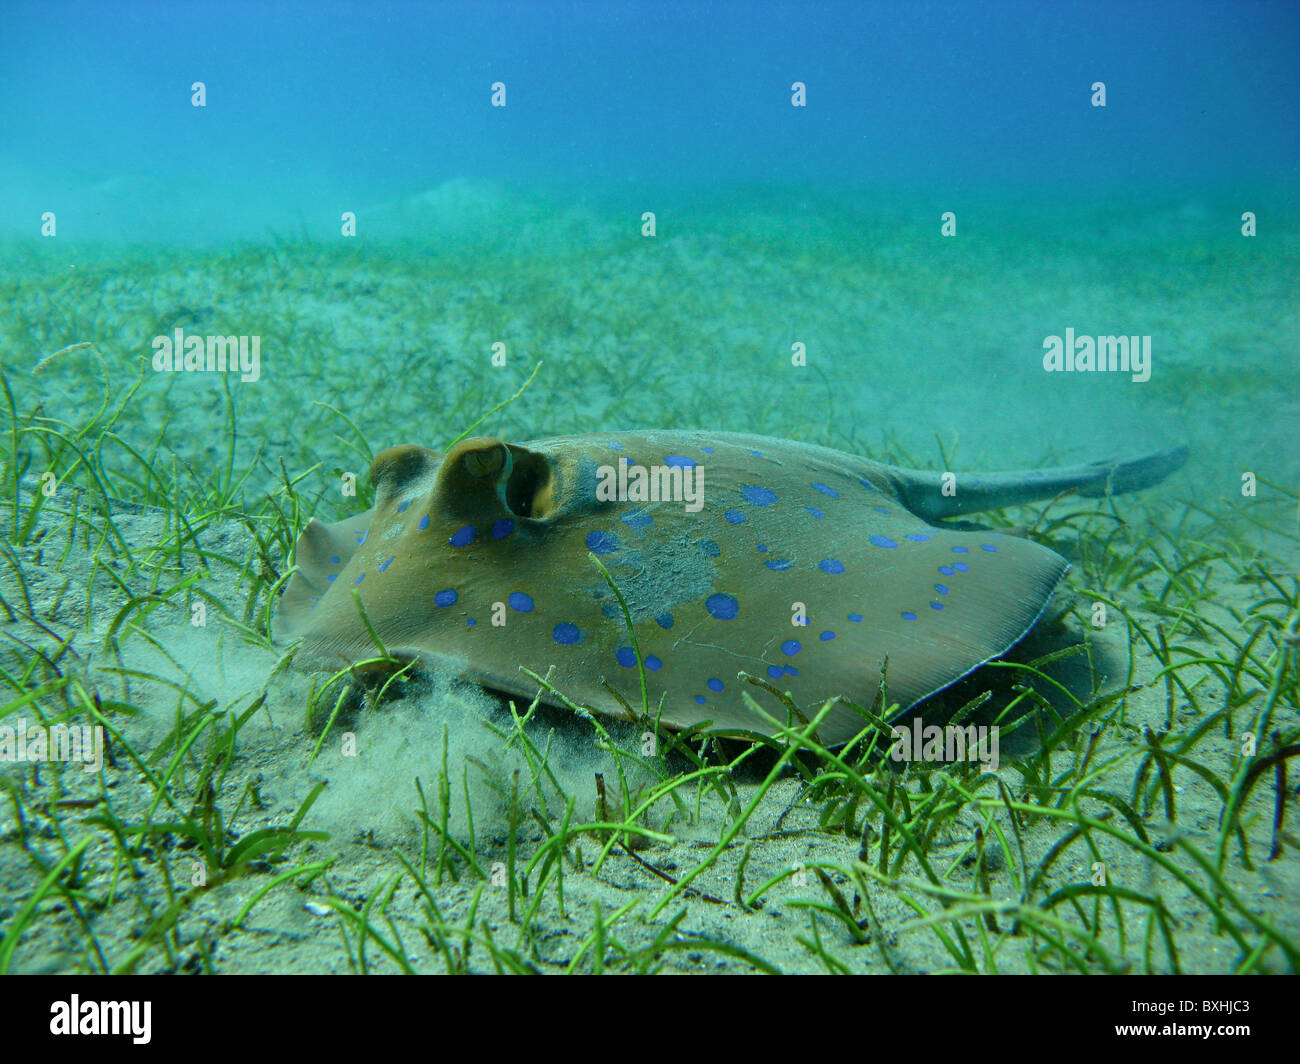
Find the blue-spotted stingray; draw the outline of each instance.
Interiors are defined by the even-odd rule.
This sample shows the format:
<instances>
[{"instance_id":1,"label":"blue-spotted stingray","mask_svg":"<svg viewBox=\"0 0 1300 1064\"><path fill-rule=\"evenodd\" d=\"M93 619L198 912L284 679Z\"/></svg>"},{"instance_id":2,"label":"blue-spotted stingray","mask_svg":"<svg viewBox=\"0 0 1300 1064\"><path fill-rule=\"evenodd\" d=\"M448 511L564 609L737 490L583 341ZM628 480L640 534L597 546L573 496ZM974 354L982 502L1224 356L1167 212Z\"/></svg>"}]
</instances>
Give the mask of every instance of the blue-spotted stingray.
<instances>
[{"instance_id":1,"label":"blue-spotted stingray","mask_svg":"<svg viewBox=\"0 0 1300 1064\"><path fill-rule=\"evenodd\" d=\"M549 438L517 445L490 438L463 439L444 454L416 446L393 447L376 456L371 471L376 497L372 510L330 526L313 519L297 541L295 572L280 603L278 636L303 640L303 656L322 664L357 662L377 653L372 628L392 656L437 662L490 687L532 699L539 688L519 667L545 675L569 700L615 716L641 704L640 673L622 609L588 552L599 556L626 603L647 677L650 706L667 726L774 731L742 698L741 672L766 678L810 716L833 695L867 707L876 700L885 659L888 698L905 710L1012 648L1038 622L1069 566L1064 557L1023 537L941 526L944 519L1074 491L1094 496L1147 488L1183 464L1185 447L1124 461L1053 470L963 477L893 467L827 448L753 435L698 432L644 431ZM837 703L819 732L827 743L843 742L862 729L862 717Z\"/></svg>"}]
</instances>

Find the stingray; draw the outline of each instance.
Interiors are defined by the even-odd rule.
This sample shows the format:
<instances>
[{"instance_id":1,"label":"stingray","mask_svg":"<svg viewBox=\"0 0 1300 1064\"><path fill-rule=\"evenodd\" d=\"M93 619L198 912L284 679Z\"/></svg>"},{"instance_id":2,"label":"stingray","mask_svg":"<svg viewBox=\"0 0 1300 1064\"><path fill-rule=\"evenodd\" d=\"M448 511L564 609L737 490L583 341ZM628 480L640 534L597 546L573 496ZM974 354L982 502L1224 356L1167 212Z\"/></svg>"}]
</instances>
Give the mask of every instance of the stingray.
<instances>
[{"instance_id":1,"label":"stingray","mask_svg":"<svg viewBox=\"0 0 1300 1064\"><path fill-rule=\"evenodd\" d=\"M869 708L879 693L883 662L888 700L904 711L1010 650L1039 621L1070 564L1059 554L1026 538L941 523L962 515L1076 491L1090 497L1150 487L1184 464L1186 448L1057 470L963 476L894 467L827 448L754 435L698 432L641 431L546 438L519 445L483 437L464 439L444 454L410 444L384 450L373 461L374 507L333 525L312 519L297 542L295 571L278 606L277 637L302 641L300 657L322 665L354 663L376 656L376 635L393 658L430 661L497 690L531 699L539 689L520 667L546 676L571 701L614 716L641 704L641 672L622 606L589 555L598 556L625 602L644 668L651 710L668 726L773 732L773 725L745 706L743 673L764 678L810 716L834 695ZM843 742L862 729L863 719L842 701L825 717L819 735L828 743ZM542 700L562 704L548 689Z\"/></svg>"}]
</instances>

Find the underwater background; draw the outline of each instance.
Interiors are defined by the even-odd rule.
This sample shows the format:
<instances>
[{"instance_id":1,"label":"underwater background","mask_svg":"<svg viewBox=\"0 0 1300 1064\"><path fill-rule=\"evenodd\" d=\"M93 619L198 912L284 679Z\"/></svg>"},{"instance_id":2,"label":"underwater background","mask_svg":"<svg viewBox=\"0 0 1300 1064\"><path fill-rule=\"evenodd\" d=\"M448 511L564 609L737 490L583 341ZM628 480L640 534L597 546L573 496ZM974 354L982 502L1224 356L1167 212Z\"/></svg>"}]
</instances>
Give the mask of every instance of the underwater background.
<instances>
[{"instance_id":1,"label":"underwater background","mask_svg":"<svg viewBox=\"0 0 1300 1064\"><path fill-rule=\"evenodd\" d=\"M0 92L0 221L10 271L68 285L74 270L103 270L60 313L85 315L90 294L119 333L113 361L121 370L175 325L262 337L262 379L241 402L278 409L285 390L326 400L358 388L346 406L358 420L391 410L392 439L426 442L502 340L513 380L539 358L549 362L521 427L535 435L652 423L808 437L811 424L868 454L889 434L931 460L936 432L961 440L957 458L1013 466L1197 441L1193 462L1295 475L1296 241L1300 155L1300 14L1293 3L1002 4L347 4L13 3L6 5ZM1150 380L1135 384L1126 373L1044 373L1042 340L1070 328L1080 335L1151 336ZM47 313L33 324L50 350L79 339ZM198 380L175 406L198 414L218 386ZM807 348L806 370L790 367L792 343ZM57 218L57 236L40 236L44 211ZM1243 213L1257 217L1257 236L1242 237ZM656 237L641 236L645 211L655 213ZM341 236L344 212L355 213L355 236Z\"/></svg>"},{"instance_id":2,"label":"underwater background","mask_svg":"<svg viewBox=\"0 0 1300 1064\"><path fill-rule=\"evenodd\" d=\"M1076 464L1187 445L1187 466L1154 491L1119 501L1068 501L995 518L999 527L1029 525L1073 564L1084 613L1077 629L1112 656L1095 669L1082 718L1113 712L1113 688L1128 676L1105 783L1147 825L1163 816L1228 865L1233 895L1216 910L1189 886L1199 865L1178 850L1178 870L1161 877L1140 827L1119 851L1154 898L1160 888L1182 925L1176 944L1137 957L1142 932L1088 931L1106 952L1036 949L1003 970L1296 970L1300 863L1238 741L1247 722L1277 725L1276 748L1298 740L1296 486L1300 485L1300 5L1283 2L0 2L0 721L24 713L88 713L70 677L102 691L157 778L126 807L147 822L157 809L187 808L200 789L160 774L188 729L230 727L227 749L216 742L194 770L226 806L208 861L215 887L144 935L112 896L94 931L47 907L0 926L0 971L258 971L271 961L239 933L247 914L239 838L270 829L320 890L325 843L298 828L326 828L341 848L328 897L304 915L301 899L270 892L257 916L288 943L274 970L358 970L349 948L319 944L336 892L355 901L398 869L345 842L363 830L408 842L421 772L431 802L443 793L449 728L453 787L434 845L438 878L478 875L530 826L508 794L517 751L496 762L456 728L498 710L443 679L368 726L377 756L352 763L322 742L334 690L294 676L271 636L275 603L310 516L340 520L369 506L370 459L404 442L440 449L470 428L515 442L554 435L648 428L750 431L932 470L1017 470ZM813 847L772 812L748 884L843 846L844 885L872 806L863 796L827 799ZM729 970L834 970L837 962L756 920L725 925L750 958L700 947ZM242 372L182 372L155 366L157 344L182 335L255 338L258 359ZM1149 338L1143 372L1050 370L1050 337ZM74 849L0 847L0 922ZM1094 750L1064 728L1041 740L1045 767L1018 766L1025 792L1052 801L1069 743L1079 788ZM892 970L998 969L915 934L902 957L846 962ZM1054 864L1065 825L1049 818L1029 847L1042 873L1022 895L1087 878L1087 860ZM582 795L577 816L606 819L592 808L590 735L555 749L551 782ZM24 841L21 825L49 814L43 790L7 764L18 820L0 820L0 842ZM603 965L572 943L541 945L525 919L519 954L543 970ZM690 868L731 811L679 825L672 860ZM100 876L151 830L99 826ZM612 912L629 891L653 892L637 870L589 889ZM1128 627L1086 633L1088 604L1099 595ZM1153 755L1135 767L1147 727L1199 767ZM716 940L718 913L691 899L686 928ZM659 907L630 969L658 963ZM879 919L894 928L916 915L910 899L884 902ZM170 872L151 878L153 915L174 902ZM544 864L533 916L567 927L551 910ZM477 918L463 893L441 901L472 930ZM492 947L445 970L508 964ZM1250 812L1246 834L1233 835L1230 793ZM65 783L75 801L101 802L79 775ZM1154 901L1144 917L1148 947L1166 915ZM513 924L516 900L491 902L493 919ZM73 490L41 498L41 474ZM247 723L250 750L234 761L235 735Z\"/></svg>"}]
</instances>

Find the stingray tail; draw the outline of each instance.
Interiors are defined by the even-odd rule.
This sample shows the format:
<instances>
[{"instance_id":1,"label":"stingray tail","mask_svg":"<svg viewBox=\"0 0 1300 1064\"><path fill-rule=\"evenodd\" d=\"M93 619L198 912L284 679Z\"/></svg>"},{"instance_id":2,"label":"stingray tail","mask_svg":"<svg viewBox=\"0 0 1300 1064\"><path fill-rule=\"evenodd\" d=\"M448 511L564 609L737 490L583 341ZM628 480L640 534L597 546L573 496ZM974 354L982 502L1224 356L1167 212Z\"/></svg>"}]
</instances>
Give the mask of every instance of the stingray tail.
<instances>
[{"instance_id":1,"label":"stingray tail","mask_svg":"<svg viewBox=\"0 0 1300 1064\"><path fill-rule=\"evenodd\" d=\"M945 485L944 474L911 470L897 470L896 488L908 509L927 520L937 520L1050 498L1063 492L1074 491L1088 498L1122 494L1154 486L1184 465L1188 455L1188 447L1179 447L1127 459L1099 461L1083 465L1054 469L957 476Z\"/></svg>"}]
</instances>

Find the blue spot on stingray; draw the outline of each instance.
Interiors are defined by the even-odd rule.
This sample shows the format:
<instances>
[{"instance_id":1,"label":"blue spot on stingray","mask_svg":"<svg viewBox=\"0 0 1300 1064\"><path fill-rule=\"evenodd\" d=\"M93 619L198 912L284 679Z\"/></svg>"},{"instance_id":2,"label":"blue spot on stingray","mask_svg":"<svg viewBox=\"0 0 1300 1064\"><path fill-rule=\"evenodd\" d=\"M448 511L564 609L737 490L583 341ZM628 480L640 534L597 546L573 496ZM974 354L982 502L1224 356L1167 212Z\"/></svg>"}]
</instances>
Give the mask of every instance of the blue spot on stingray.
<instances>
[{"instance_id":1,"label":"blue spot on stingray","mask_svg":"<svg viewBox=\"0 0 1300 1064\"><path fill-rule=\"evenodd\" d=\"M821 560L818 564L818 568L827 574L836 575L843 574L846 570L844 564L837 559L831 558Z\"/></svg>"},{"instance_id":2,"label":"blue spot on stingray","mask_svg":"<svg viewBox=\"0 0 1300 1064\"><path fill-rule=\"evenodd\" d=\"M938 611L944 609L944 605L935 601L930 603L931 608Z\"/></svg>"},{"instance_id":3,"label":"blue spot on stingray","mask_svg":"<svg viewBox=\"0 0 1300 1064\"><path fill-rule=\"evenodd\" d=\"M848 616L848 620L855 623L859 623L863 621L863 616L859 613L850 613Z\"/></svg>"},{"instance_id":4,"label":"blue spot on stingray","mask_svg":"<svg viewBox=\"0 0 1300 1064\"><path fill-rule=\"evenodd\" d=\"M887 508L882 506L873 507L873 511L888 515L891 511Z\"/></svg>"},{"instance_id":5,"label":"blue spot on stingray","mask_svg":"<svg viewBox=\"0 0 1300 1064\"><path fill-rule=\"evenodd\" d=\"M708 613L716 619L727 620L733 619L738 615L739 609L738 602L733 596L722 593L714 593L707 598L705 604Z\"/></svg>"},{"instance_id":6,"label":"blue spot on stingray","mask_svg":"<svg viewBox=\"0 0 1300 1064\"><path fill-rule=\"evenodd\" d=\"M395 557L389 557L377 567L377 571L382 573L395 561Z\"/></svg>"},{"instance_id":7,"label":"blue spot on stingray","mask_svg":"<svg viewBox=\"0 0 1300 1064\"><path fill-rule=\"evenodd\" d=\"M757 550L762 553L766 553L770 550L766 544L759 543L761 544L757 544Z\"/></svg>"},{"instance_id":8,"label":"blue spot on stingray","mask_svg":"<svg viewBox=\"0 0 1300 1064\"><path fill-rule=\"evenodd\" d=\"M778 496L771 489L757 485L746 485L740 489L743 497L753 505L761 507L771 506L778 501Z\"/></svg>"},{"instance_id":9,"label":"blue spot on stingray","mask_svg":"<svg viewBox=\"0 0 1300 1064\"><path fill-rule=\"evenodd\" d=\"M368 537L369 531L369 527L363 532L357 534L357 540L358 546L364 545Z\"/></svg>"},{"instance_id":10,"label":"blue spot on stingray","mask_svg":"<svg viewBox=\"0 0 1300 1064\"><path fill-rule=\"evenodd\" d=\"M806 506L805 508L808 513L814 517L820 519L826 516L824 512L812 506Z\"/></svg>"},{"instance_id":11,"label":"blue spot on stingray","mask_svg":"<svg viewBox=\"0 0 1300 1064\"><path fill-rule=\"evenodd\" d=\"M430 521L429 515L426 514L421 517L417 525L418 530L422 531L428 528Z\"/></svg>"},{"instance_id":12,"label":"blue spot on stingray","mask_svg":"<svg viewBox=\"0 0 1300 1064\"><path fill-rule=\"evenodd\" d=\"M966 572L970 571L970 566L965 563L960 563L954 563L953 568L955 571Z\"/></svg>"},{"instance_id":13,"label":"blue spot on stingray","mask_svg":"<svg viewBox=\"0 0 1300 1064\"><path fill-rule=\"evenodd\" d=\"M767 669L768 676L773 679L779 679L784 676L785 671L783 666L769 665Z\"/></svg>"},{"instance_id":14,"label":"blue spot on stingray","mask_svg":"<svg viewBox=\"0 0 1300 1064\"><path fill-rule=\"evenodd\" d=\"M561 645L574 645L582 641L582 634L579 627L569 622L562 622L554 626L553 635L554 641Z\"/></svg>"},{"instance_id":15,"label":"blue spot on stingray","mask_svg":"<svg viewBox=\"0 0 1300 1064\"><path fill-rule=\"evenodd\" d=\"M938 594L945 595L949 594L949 588L941 584L937 584L933 586Z\"/></svg>"},{"instance_id":16,"label":"blue spot on stingray","mask_svg":"<svg viewBox=\"0 0 1300 1064\"><path fill-rule=\"evenodd\" d=\"M954 553L969 553L969 548L962 546L956 546L952 548Z\"/></svg>"},{"instance_id":17,"label":"blue spot on stingray","mask_svg":"<svg viewBox=\"0 0 1300 1064\"><path fill-rule=\"evenodd\" d=\"M646 669L650 671L659 671L662 667L662 661L656 655L650 655L644 658L644 664Z\"/></svg>"},{"instance_id":18,"label":"blue spot on stingray","mask_svg":"<svg viewBox=\"0 0 1300 1064\"><path fill-rule=\"evenodd\" d=\"M507 603L512 610L523 613L531 612L534 607L534 601L530 595L521 591L513 591L508 596Z\"/></svg>"},{"instance_id":19,"label":"blue spot on stingray","mask_svg":"<svg viewBox=\"0 0 1300 1064\"><path fill-rule=\"evenodd\" d=\"M354 581L354 585L358 585L363 581L366 574L361 572Z\"/></svg>"},{"instance_id":20,"label":"blue spot on stingray","mask_svg":"<svg viewBox=\"0 0 1300 1064\"><path fill-rule=\"evenodd\" d=\"M330 563L336 565L340 564L340 558L336 556L332 556L329 560Z\"/></svg>"},{"instance_id":21,"label":"blue spot on stingray","mask_svg":"<svg viewBox=\"0 0 1300 1064\"><path fill-rule=\"evenodd\" d=\"M674 625L675 621L672 613L662 613L653 618L662 629L667 630L671 629Z\"/></svg>"},{"instance_id":22,"label":"blue spot on stingray","mask_svg":"<svg viewBox=\"0 0 1300 1064\"><path fill-rule=\"evenodd\" d=\"M705 697L701 695L697 695L693 698L698 704L702 705L706 704L707 701Z\"/></svg>"},{"instance_id":23,"label":"blue spot on stingray","mask_svg":"<svg viewBox=\"0 0 1300 1064\"><path fill-rule=\"evenodd\" d=\"M701 447L701 449L704 453L711 454L715 453L715 449L710 447Z\"/></svg>"},{"instance_id":24,"label":"blue spot on stingray","mask_svg":"<svg viewBox=\"0 0 1300 1064\"><path fill-rule=\"evenodd\" d=\"M788 559L776 559L765 562L766 567L773 571L780 572L787 571L793 566L793 562Z\"/></svg>"},{"instance_id":25,"label":"blue spot on stingray","mask_svg":"<svg viewBox=\"0 0 1300 1064\"><path fill-rule=\"evenodd\" d=\"M885 536L878 534L874 534L869 537L869 542L874 546L888 549L897 548L898 544L893 540Z\"/></svg>"},{"instance_id":26,"label":"blue spot on stingray","mask_svg":"<svg viewBox=\"0 0 1300 1064\"><path fill-rule=\"evenodd\" d=\"M631 668L636 666L636 657L633 648L625 646L617 649L615 653L615 657L618 664L625 668Z\"/></svg>"},{"instance_id":27,"label":"blue spot on stingray","mask_svg":"<svg viewBox=\"0 0 1300 1064\"><path fill-rule=\"evenodd\" d=\"M515 523L512 518L500 518L492 525L491 534L493 539L499 539L507 537L514 531Z\"/></svg>"},{"instance_id":28,"label":"blue spot on stingray","mask_svg":"<svg viewBox=\"0 0 1300 1064\"><path fill-rule=\"evenodd\" d=\"M858 481L866 490L873 491L877 490L871 482L865 478L859 476Z\"/></svg>"},{"instance_id":29,"label":"blue spot on stingray","mask_svg":"<svg viewBox=\"0 0 1300 1064\"><path fill-rule=\"evenodd\" d=\"M653 518L651 514L646 511L641 509L637 509L621 515L620 520L628 527L634 529L641 529L650 526L653 522Z\"/></svg>"},{"instance_id":30,"label":"blue spot on stingray","mask_svg":"<svg viewBox=\"0 0 1300 1064\"><path fill-rule=\"evenodd\" d=\"M836 637L836 632L828 630L820 633L819 639L823 642L834 640Z\"/></svg>"},{"instance_id":31,"label":"blue spot on stingray","mask_svg":"<svg viewBox=\"0 0 1300 1064\"><path fill-rule=\"evenodd\" d=\"M326 580L332 582L337 579L337 574L327 574Z\"/></svg>"},{"instance_id":32,"label":"blue spot on stingray","mask_svg":"<svg viewBox=\"0 0 1300 1064\"><path fill-rule=\"evenodd\" d=\"M728 509L723 516L731 524L736 525L745 523L747 519L744 513L736 509Z\"/></svg>"},{"instance_id":33,"label":"blue spot on stingray","mask_svg":"<svg viewBox=\"0 0 1300 1064\"><path fill-rule=\"evenodd\" d=\"M618 550L621 546L616 536L602 530L592 530L585 538L585 543L589 550L598 555L608 555Z\"/></svg>"},{"instance_id":34,"label":"blue spot on stingray","mask_svg":"<svg viewBox=\"0 0 1300 1064\"><path fill-rule=\"evenodd\" d=\"M472 526L467 525L461 528L449 538L448 542L455 547L463 547L468 545L473 542L476 537L476 529Z\"/></svg>"},{"instance_id":35,"label":"blue spot on stingray","mask_svg":"<svg viewBox=\"0 0 1300 1064\"><path fill-rule=\"evenodd\" d=\"M918 618L915 613L908 611L901 612L902 619L912 621L916 621Z\"/></svg>"},{"instance_id":36,"label":"blue spot on stingray","mask_svg":"<svg viewBox=\"0 0 1300 1064\"><path fill-rule=\"evenodd\" d=\"M756 450L752 450L748 452L751 456L758 457L765 457L762 452Z\"/></svg>"},{"instance_id":37,"label":"blue spot on stingray","mask_svg":"<svg viewBox=\"0 0 1300 1064\"><path fill-rule=\"evenodd\" d=\"M706 685L709 689L715 692L720 692L724 690L725 684L719 679L715 678L711 678L707 681Z\"/></svg>"},{"instance_id":38,"label":"blue spot on stingray","mask_svg":"<svg viewBox=\"0 0 1300 1064\"><path fill-rule=\"evenodd\" d=\"M472 627L476 626L477 622L475 618L467 618L466 623L468 627Z\"/></svg>"},{"instance_id":39,"label":"blue spot on stingray","mask_svg":"<svg viewBox=\"0 0 1300 1064\"><path fill-rule=\"evenodd\" d=\"M666 466L671 467L693 468L698 464L696 460L687 456L677 455L667 455L664 461Z\"/></svg>"},{"instance_id":40,"label":"blue spot on stingray","mask_svg":"<svg viewBox=\"0 0 1300 1064\"><path fill-rule=\"evenodd\" d=\"M839 492L823 483L813 482L812 487L819 492L833 498L840 498Z\"/></svg>"},{"instance_id":41,"label":"blue spot on stingray","mask_svg":"<svg viewBox=\"0 0 1300 1064\"><path fill-rule=\"evenodd\" d=\"M716 541L708 539L698 541L697 546L701 553L708 557L718 557L720 554L720 548Z\"/></svg>"},{"instance_id":42,"label":"blue spot on stingray","mask_svg":"<svg viewBox=\"0 0 1300 1064\"><path fill-rule=\"evenodd\" d=\"M622 451L624 448L622 443L611 441L608 445L613 449Z\"/></svg>"},{"instance_id":43,"label":"blue spot on stingray","mask_svg":"<svg viewBox=\"0 0 1300 1064\"><path fill-rule=\"evenodd\" d=\"M787 675L794 676L798 676L798 669L792 666L787 665L784 670Z\"/></svg>"},{"instance_id":44,"label":"blue spot on stingray","mask_svg":"<svg viewBox=\"0 0 1300 1064\"><path fill-rule=\"evenodd\" d=\"M400 503L397 508L397 513L403 513L409 508L411 504L411 500L407 500Z\"/></svg>"},{"instance_id":45,"label":"blue spot on stingray","mask_svg":"<svg viewBox=\"0 0 1300 1064\"><path fill-rule=\"evenodd\" d=\"M458 593L453 589L445 589L437 592L434 597L435 605L439 607L447 607L455 604L458 598Z\"/></svg>"},{"instance_id":46,"label":"blue spot on stingray","mask_svg":"<svg viewBox=\"0 0 1300 1064\"><path fill-rule=\"evenodd\" d=\"M938 571L945 576L951 576L955 574L955 568L950 566L942 566L938 567Z\"/></svg>"},{"instance_id":47,"label":"blue spot on stingray","mask_svg":"<svg viewBox=\"0 0 1300 1064\"><path fill-rule=\"evenodd\" d=\"M928 535L917 533L909 533L903 538L916 542L926 542L930 541L932 537Z\"/></svg>"},{"instance_id":48,"label":"blue spot on stingray","mask_svg":"<svg viewBox=\"0 0 1300 1064\"><path fill-rule=\"evenodd\" d=\"M987 552L997 552L997 548L996 546L984 544L985 545L981 545L981 549Z\"/></svg>"},{"instance_id":49,"label":"blue spot on stingray","mask_svg":"<svg viewBox=\"0 0 1300 1064\"><path fill-rule=\"evenodd\" d=\"M787 640L781 646L781 650L788 656L793 656L800 652L802 648L801 644L796 640Z\"/></svg>"}]
</instances>

